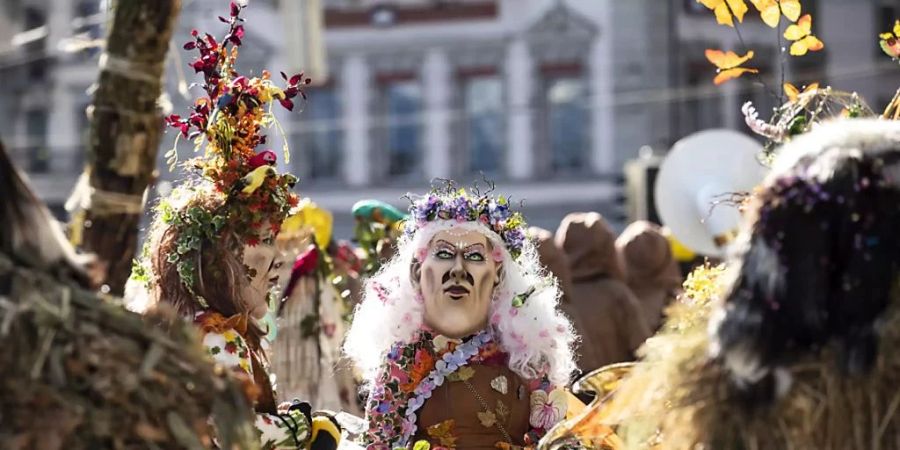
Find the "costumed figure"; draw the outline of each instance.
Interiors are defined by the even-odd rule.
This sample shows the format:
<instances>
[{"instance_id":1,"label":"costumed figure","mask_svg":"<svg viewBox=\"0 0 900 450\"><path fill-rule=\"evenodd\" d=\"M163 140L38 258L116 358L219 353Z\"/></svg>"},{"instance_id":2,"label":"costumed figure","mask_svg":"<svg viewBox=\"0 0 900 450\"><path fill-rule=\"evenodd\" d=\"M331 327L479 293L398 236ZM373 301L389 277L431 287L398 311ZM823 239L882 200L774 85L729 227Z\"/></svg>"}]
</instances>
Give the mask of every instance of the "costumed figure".
<instances>
[{"instance_id":1,"label":"costumed figure","mask_svg":"<svg viewBox=\"0 0 900 450\"><path fill-rule=\"evenodd\" d=\"M396 243L402 232L402 224L407 215L388 203L379 200L369 199L359 201L352 206L352 214L356 223L354 231L355 238L363 254L364 264L364 274L371 275L376 273L382 264L392 258Z\"/></svg>"},{"instance_id":2,"label":"costumed figure","mask_svg":"<svg viewBox=\"0 0 900 450\"><path fill-rule=\"evenodd\" d=\"M565 253L556 243L554 234L548 230L533 226L528 229L527 234L529 238L533 240L537 249L540 262L548 271L552 275L556 277L562 294L561 303L565 303L569 301L573 291L571 274L568 259Z\"/></svg>"},{"instance_id":3,"label":"costumed figure","mask_svg":"<svg viewBox=\"0 0 900 450\"><path fill-rule=\"evenodd\" d=\"M586 373L608 364L634 360L634 352L650 334L639 303L624 281L624 275L616 255L614 231L599 213L571 213L564 218L556 234L556 241L566 254L570 264L573 288L571 301L563 305L564 311L573 321L578 332L582 337L582 344L579 348L578 367Z\"/></svg>"},{"instance_id":4,"label":"costumed figure","mask_svg":"<svg viewBox=\"0 0 900 450\"><path fill-rule=\"evenodd\" d=\"M343 349L362 373L368 395L363 443L370 449L418 448L475 449L533 446L544 432L567 415L567 395L563 389L575 369L572 346L576 338L569 321L556 309L560 293L556 280L543 274L534 246L525 236L525 225L520 214L511 210L506 200L474 191L457 190L450 184L414 201L396 255L367 283L364 300L356 311Z\"/></svg>"},{"instance_id":5,"label":"costumed figure","mask_svg":"<svg viewBox=\"0 0 900 450\"><path fill-rule=\"evenodd\" d=\"M270 287L277 281L275 266L277 251L274 242L283 220L299 200L292 190L297 178L276 172L276 154L270 150L254 150L267 141L261 131L274 123L268 104L277 100L287 109L293 108L292 98L300 93L300 86L308 82L301 74L285 78L286 88L278 88L264 70L260 77L246 78L234 69L244 31L242 6L232 1L230 18L222 18L229 30L221 41L194 31L185 49L197 49L201 57L190 65L203 76L206 95L197 100L188 119L173 115L166 121L205 150L203 155L183 164L195 174L158 203L142 256L133 270L131 292L142 284L145 289L144 307L167 303L201 330L202 342L213 359L244 381L248 396L254 401L257 427L263 448L303 448L309 445L336 446L339 435L335 424L323 417L312 417L308 403L278 403L268 367L266 334L273 323L269 310ZM173 164L178 157L174 150L168 156Z\"/></svg>"},{"instance_id":6,"label":"costumed figure","mask_svg":"<svg viewBox=\"0 0 900 450\"><path fill-rule=\"evenodd\" d=\"M93 292L103 276L90 276L90 259L78 254L68 242L49 210L32 190L25 175L16 170L0 142L0 268L0 346L5 349L0 356L0 449L41 449L174 448L210 446L214 432L222 444L234 450L255 448L248 403L239 385L227 379L211 362L197 340L193 328L166 309L146 318L123 309L120 300Z\"/></svg>"},{"instance_id":7,"label":"costumed figure","mask_svg":"<svg viewBox=\"0 0 900 450\"><path fill-rule=\"evenodd\" d=\"M896 388L900 378L900 299L896 293L900 254L900 122L855 119L821 124L805 135L797 136L780 150L769 175L749 202L745 226L735 243L736 256L722 275L704 267L705 283L689 275L684 297L674 305L664 329L642 349L645 358L622 384L611 403L603 406L605 420L620 424L619 430L634 448L798 449L809 450L895 448L900 440L900 416L896 413L900 398Z\"/></svg>"},{"instance_id":8,"label":"costumed figure","mask_svg":"<svg viewBox=\"0 0 900 450\"><path fill-rule=\"evenodd\" d=\"M662 325L664 309L678 296L683 280L678 264L673 255L670 243L655 224L645 221L637 221L628 225L621 235L616 240L616 249L626 276L626 282L638 300L644 315L645 320L650 330L654 332Z\"/></svg>"},{"instance_id":9,"label":"costumed figure","mask_svg":"<svg viewBox=\"0 0 900 450\"><path fill-rule=\"evenodd\" d=\"M347 304L334 283L340 279L334 269L334 258L325 251L331 241L332 227L332 215L307 199L303 199L294 214L285 220L276 242L279 252L279 259L285 263L279 273L279 289L281 301L278 311L280 331L274 341L274 351L278 356L273 365L279 384L279 391L288 398L302 398L322 409L359 413L356 398L357 387L349 367L339 365L341 343L346 329L345 320Z\"/></svg>"}]
</instances>

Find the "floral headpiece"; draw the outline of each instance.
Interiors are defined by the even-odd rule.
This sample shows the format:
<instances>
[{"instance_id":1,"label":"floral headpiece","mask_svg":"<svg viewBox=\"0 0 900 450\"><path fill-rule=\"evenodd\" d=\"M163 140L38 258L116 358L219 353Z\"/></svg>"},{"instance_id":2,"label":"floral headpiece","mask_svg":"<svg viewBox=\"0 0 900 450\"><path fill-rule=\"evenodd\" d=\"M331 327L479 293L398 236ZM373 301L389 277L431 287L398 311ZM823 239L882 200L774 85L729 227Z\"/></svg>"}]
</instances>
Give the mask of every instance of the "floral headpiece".
<instances>
[{"instance_id":1,"label":"floral headpiece","mask_svg":"<svg viewBox=\"0 0 900 450\"><path fill-rule=\"evenodd\" d=\"M229 29L221 41L207 33L201 35L196 29L191 32L193 39L184 45L184 50L197 50L200 56L189 65L198 73L202 73L205 95L196 100L187 118L174 114L165 119L168 125L179 130L178 138L183 137L193 140L196 151L203 147L204 153L183 163L184 167L198 175L198 179L184 184L169 197L161 200L156 213L163 223L180 229L175 251L168 255L169 261L178 265L178 271L184 285L191 289L195 281L196 258L185 257L189 252L199 251L202 240L215 239L225 228L238 235L240 244L256 245L261 242L271 242L278 233L283 220L298 203L300 198L291 190L298 179L290 174L278 174L275 168L278 156L269 148L258 152L256 148L266 143L266 137L261 131L274 125L281 130L271 110L275 99L287 110L293 110L293 100L298 94L305 98L300 86L311 82L302 73L289 77L281 72L286 84L284 88L277 87L265 69L259 77L248 78L237 71L235 65L245 32L241 12L244 6L234 1L230 3L230 18L218 17ZM207 189L216 200L212 210L191 204L179 205L178 196L190 198L192 193ZM177 152L175 147L165 155L172 170L178 162ZM285 161L290 160L286 143L284 149Z\"/></svg>"},{"instance_id":2,"label":"floral headpiece","mask_svg":"<svg viewBox=\"0 0 900 450\"><path fill-rule=\"evenodd\" d=\"M446 186L433 188L430 193L414 200L409 210L410 216L405 225L405 234L410 237L419 229L434 221L441 220L464 222L478 222L497 234L504 242L513 259L519 258L526 238L526 224L520 212L511 210L508 200L503 196L494 198L490 195L494 188L483 194L476 187L472 190L458 189L449 181Z\"/></svg>"}]
</instances>

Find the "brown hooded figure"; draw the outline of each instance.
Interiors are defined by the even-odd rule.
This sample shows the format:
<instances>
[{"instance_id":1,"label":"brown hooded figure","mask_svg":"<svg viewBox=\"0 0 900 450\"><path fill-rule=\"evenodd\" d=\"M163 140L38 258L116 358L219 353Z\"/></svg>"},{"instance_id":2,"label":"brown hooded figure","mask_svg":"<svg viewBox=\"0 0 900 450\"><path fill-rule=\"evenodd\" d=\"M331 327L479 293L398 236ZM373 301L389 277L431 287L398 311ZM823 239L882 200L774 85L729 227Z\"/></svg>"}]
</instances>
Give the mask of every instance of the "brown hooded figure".
<instances>
[{"instance_id":1,"label":"brown hooded figure","mask_svg":"<svg viewBox=\"0 0 900 450\"><path fill-rule=\"evenodd\" d=\"M573 321L577 331L583 337L580 352L579 368L587 372L609 364L632 360L634 352L651 334L643 316L639 302L626 284L616 254L614 232L599 213L571 213L564 218L556 234L556 242L563 249L569 260L573 285L571 301L561 306Z\"/></svg>"},{"instance_id":2,"label":"brown hooded figure","mask_svg":"<svg viewBox=\"0 0 900 450\"><path fill-rule=\"evenodd\" d=\"M540 263L553 275L557 278L563 296L561 302L566 303L570 301L573 287L568 258L560 246L555 242L553 233L542 228L536 227L529 227L528 234L534 241L538 251Z\"/></svg>"},{"instance_id":3,"label":"brown hooded figure","mask_svg":"<svg viewBox=\"0 0 900 450\"><path fill-rule=\"evenodd\" d=\"M682 277L677 262L674 258L668 241L657 225L646 221L636 221L629 225L615 241L618 257L626 276L626 282L639 301L646 322L651 331L657 330L662 322L664 309L674 300L680 291Z\"/></svg>"}]
</instances>

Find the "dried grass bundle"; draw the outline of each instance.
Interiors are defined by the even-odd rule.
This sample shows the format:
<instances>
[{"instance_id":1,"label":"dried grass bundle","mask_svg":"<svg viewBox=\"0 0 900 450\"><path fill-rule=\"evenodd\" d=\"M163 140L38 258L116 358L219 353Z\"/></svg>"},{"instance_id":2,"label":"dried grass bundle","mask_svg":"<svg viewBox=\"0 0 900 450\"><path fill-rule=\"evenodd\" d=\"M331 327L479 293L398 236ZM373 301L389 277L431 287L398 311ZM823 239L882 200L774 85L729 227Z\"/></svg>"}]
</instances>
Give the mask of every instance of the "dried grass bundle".
<instances>
[{"instance_id":1,"label":"dried grass bundle","mask_svg":"<svg viewBox=\"0 0 900 450\"><path fill-rule=\"evenodd\" d=\"M127 311L120 305L39 272L17 266L4 255L0 254L0 388L0 449L170 449L174 448L197 449L213 447L213 432L222 449L258 449L258 441L252 426L251 409L241 388L210 362L190 325L171 313L160 312L144 317Z\"/></svg>"},{"instance_id":2,"label":"dried grass bundle","mask_svg":"<svg viewBox=\"0 0 900 450\"><path fill-rule=\"evenodd\" d=\"M665 329L642 348L644 361L636 366L608 404L602 406L609 425L617 425L619 434L631 448L718 450L873 450L900 448L900 301L896 301L886 313L878 359L872 371L863 377L850 378L835 366L834 348L826 347L820 353L798 361L788 368L793 381L789 391L771 407L752 409L744 407L737 390L729 382L718 362L708 357L707 326L720 292L712 288L703 293L689 288L686 296L673 306ZM706 287L720 284L721 270L707 267L698 274Z\"/></svg>"}]
</instances>

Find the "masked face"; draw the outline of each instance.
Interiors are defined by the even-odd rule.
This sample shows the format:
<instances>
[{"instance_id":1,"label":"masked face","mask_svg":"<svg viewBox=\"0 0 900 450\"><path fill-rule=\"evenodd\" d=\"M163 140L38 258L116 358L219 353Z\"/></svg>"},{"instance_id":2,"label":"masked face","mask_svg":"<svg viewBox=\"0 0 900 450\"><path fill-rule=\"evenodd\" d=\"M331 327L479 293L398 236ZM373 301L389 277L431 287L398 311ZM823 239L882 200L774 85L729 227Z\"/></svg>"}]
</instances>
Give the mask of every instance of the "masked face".
<instances>
[{"instance_id":1,"label":"masked face","mask_svg":"<svg viewBox=\"0 0 900 450\"><path fill-rule=\"evenodd\" d=\"M476 231L452 229L437 233L430 243L423 261L413 265L413 279L418 281L418 285L424 298L425 314L425 324L437 332L449 337L458 338L477 332L487 326L493 290L500 280L500 265L491 258L491 244L484 235Z\"/></svg>"},{"instance_id":2,"label":"masked face","mask_svg":"<svg viewBox=\"0 0 900 450\"><path fill-rule=\"evenodd\" d=\"M277 249L271 244L260 243L254 246L244 246L244 265L249 269L251 277L250 284L246 287L243 298L247 301L251 316L260 320L268 311L267 299L269 290L278 283L278 270L285 264L279 257Z\"/></svg>"}]
</instances>

